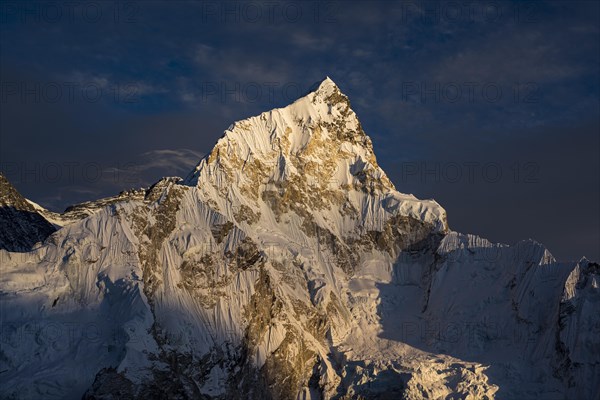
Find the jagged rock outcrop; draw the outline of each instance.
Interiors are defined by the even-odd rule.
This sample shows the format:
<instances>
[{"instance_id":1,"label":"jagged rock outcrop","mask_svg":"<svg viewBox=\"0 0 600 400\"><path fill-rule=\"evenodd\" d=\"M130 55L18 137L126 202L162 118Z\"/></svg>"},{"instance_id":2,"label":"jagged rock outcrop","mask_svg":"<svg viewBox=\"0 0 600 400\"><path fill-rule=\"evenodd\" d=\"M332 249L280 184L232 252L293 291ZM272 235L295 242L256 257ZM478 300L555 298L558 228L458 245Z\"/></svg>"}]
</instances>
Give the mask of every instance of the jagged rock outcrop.
<instances>
[{"instance_id":1,"label":"jagged rock outcrop","mask_svg":"<svg viewBox=\"0 0 600 400\"><path fill-rule=\"evenodd\" d=\"M46 220L10 183L3 174L0 173L0 249L15 252L31 250L34 245L43 241L56 230L51 223Z\"/></svg>"}]
</instances>

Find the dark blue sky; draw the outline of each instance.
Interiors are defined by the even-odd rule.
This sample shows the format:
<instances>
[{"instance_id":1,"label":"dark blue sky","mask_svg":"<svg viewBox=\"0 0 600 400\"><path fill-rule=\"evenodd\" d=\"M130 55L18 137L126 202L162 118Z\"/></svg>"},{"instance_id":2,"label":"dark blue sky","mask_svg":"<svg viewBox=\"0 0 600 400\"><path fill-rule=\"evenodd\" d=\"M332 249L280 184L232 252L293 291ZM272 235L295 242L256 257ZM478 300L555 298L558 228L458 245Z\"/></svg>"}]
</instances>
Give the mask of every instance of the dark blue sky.
<instances>
[{"instance_id":1,"label":"dark blue sky","mask_svg":"<svg viewBox=\"0 0 600 400\"><path fill-rule=\"evenodd\" d=\"M60 211L70 204L117 193L122 189L147 185L165 175L183 175L206 153L231 122L292 102L315 82L329 75L348 97L373 142L379 161L400 191L438 200L448 211L451 228L509 244L528 237L541 241L558 259L600 258L599 71L600 10L597 2L521 2L477 1L444 2L274 1L243 2L193 1L102 1L46 2L2 1L0 9L0 168L23 194L49 208Z\"/></svg>"}]
</instances>

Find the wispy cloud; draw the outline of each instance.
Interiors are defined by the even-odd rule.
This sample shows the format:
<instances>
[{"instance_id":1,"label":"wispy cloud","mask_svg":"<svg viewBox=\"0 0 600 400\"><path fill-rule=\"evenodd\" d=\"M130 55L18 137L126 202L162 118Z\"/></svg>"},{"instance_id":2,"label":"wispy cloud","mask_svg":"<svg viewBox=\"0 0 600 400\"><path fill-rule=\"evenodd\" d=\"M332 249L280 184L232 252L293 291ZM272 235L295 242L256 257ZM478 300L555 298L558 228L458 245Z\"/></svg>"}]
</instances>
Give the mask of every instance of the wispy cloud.
<instances>
[{"instance_id":1,"label":"wispy cloud","mask_svg":"<svg viewBox=\"0 0 600 400\"><path fill-rule=\"evenodd\" d=\"M158 149L145 152L133 157L129 162L116 166L106 168L104 176L109 177L102 183L114 186L121 186L134 183L140 186L147 186L165 176L178 176L182 177L188 174L204 155L203 153L188 149Z\"/></svg>"}]
</instances>

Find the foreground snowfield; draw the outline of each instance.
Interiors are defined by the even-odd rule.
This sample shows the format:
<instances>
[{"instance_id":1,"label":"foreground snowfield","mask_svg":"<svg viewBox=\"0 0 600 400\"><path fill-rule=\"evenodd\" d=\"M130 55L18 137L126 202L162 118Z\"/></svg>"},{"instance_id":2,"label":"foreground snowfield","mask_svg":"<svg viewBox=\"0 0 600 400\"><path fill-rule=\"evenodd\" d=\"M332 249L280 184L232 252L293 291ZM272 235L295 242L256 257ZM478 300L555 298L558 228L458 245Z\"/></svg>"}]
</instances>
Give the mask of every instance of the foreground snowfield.
<instances>
[{"instance_id":1,"label":"foreground snowfield","mask_svg":"<svg viewBox=\"0 0 600 400\"><path fill-rule=\"evenodd\" d=\"M437 202L399 193L376 162L371 143L345 97L328 77L312 92L292 104L233 124L212 150L185 179L166 178L144 191L131 192L78 207L63 216L49 213L34 203L28 203L59 229L27 252L0 251L0 281L2 340L0 355L0 397L21 399L58 398L243 398L318 399L323 398L488 399L595 399L600 392L600 267L584 258L578 262L558 263L541 244L527 240L510 247L449 230L444 209Z\"/></svg>"}]
</instances>

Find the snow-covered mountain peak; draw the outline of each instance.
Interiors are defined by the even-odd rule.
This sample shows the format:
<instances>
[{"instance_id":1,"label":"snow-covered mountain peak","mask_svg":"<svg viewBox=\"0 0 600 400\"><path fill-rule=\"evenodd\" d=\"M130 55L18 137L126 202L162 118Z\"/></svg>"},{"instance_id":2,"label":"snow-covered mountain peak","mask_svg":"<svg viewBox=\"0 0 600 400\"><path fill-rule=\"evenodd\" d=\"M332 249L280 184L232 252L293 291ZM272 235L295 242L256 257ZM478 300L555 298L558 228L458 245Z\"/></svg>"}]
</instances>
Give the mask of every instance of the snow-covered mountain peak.
<instances>
[{"instance_id":1,"label":"snow-covered mountain peak","mask_svg":"<svg viewBox=\"0 0 600 400\"><path fill-rule=\"evenodd\" d=\"M210 153L203 159L185 180L185 184L199 187L203 199L217 210L240 223L279 224L299 216L301 226L309 218L319 226L343 236L352 234L359 226L363 229L379 228L386 219L395 215L409 216L430 224L439 230L447 230L446 215L441 206L432 200L420 201L413 196L399 193L377 162L371 140L364 131L348 99L330 78L326 78L311 92L285 107L276 109L236 122L229 127ZM384 216L373 215L374 209L383 210Z\"/></svg>"},{"instance_id":2,"label":"snow-covered mountain peak","mask_svg":"<svg viewBox=\"0 0 600 400\"><path fill-rule=\"evenodd\" d=\"M447 230L445 211L435 202L397 192L377 164L373 149L347 99L329 78L292 104L234 123L186 180L165 177L150 187L76 205L56 216L22 196L0 174L0 324L3 338L0 354L0 398L89 399L129 398L229 399L446 398L509 399L596 398L600 384L599 341L600 265L583 259L578 263L558 263L541 244L529 239L510 246Z\"/></svg>"},{"instance_id":3,"label":"snow-covered mountain peak","mask_svg":"<svg viewBox=\"0 0 600 400\"><path fill-rule=\"evenodd\" d=\"M327 142L331 145L343 146L347 153L359 156L367 156L372 164L376 165L370 138L364 132L356 115L352 110L347 96L343 94L332 80L328 77L319 83L313 85L311 91L288 106L271 110L234 123L228 128L211 153L206 157L209 162L223 159L235 152L235 156L246 158L265 158L275 151L280 155L285 157L294 156L314 159L331 155L320 152L306 152L313 149L318 142ZM201 162L187 181L191 181L202 167Z\"/></svg>"},{"instance_id":4,"label":"snow-covered mountain peak","mask_svg":"<svg viewBox=\"0 0 600 400\"><path fill-rule=\"evenodd\" d=\"M339 88L333 80L327 76L326 78L322 80L315 83L311 86L307 95L311 94L315 94L326 97L336 92L340 92Z\"/></svg>"}]
</instances>

